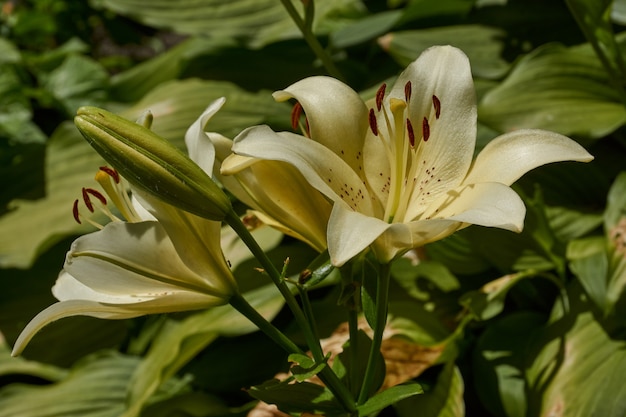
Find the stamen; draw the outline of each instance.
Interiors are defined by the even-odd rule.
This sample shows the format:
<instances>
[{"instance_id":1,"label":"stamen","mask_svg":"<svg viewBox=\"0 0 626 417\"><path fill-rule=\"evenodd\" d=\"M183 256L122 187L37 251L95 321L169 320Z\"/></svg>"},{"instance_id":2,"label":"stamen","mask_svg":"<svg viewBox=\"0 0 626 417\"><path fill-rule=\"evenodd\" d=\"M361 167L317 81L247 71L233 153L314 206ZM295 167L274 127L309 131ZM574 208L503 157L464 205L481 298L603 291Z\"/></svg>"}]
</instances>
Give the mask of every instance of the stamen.
<instances>
[{"instance_id":1,"label":"stamen","mask_svg":"<svg viewBox=\"0 0 626 417\"><path fill-rule=\"evenodd\" d=\"M437 96L433 95L432 97L433 107L434 105L436 119L439 119L441 111L441 105L440 101Z\"/></svg>"},{"instance_id":2,"label":"stamen","mask_svg":"<svg viewBox=\"0 0 626 417\"><path fill-rule=\"evenodd\" d=\"M369 112L369 124L372 131L375 136L378 136L378 130L376 117L373 107Z\"/></svg>"},{"instance_id":3,"label":"stamen","mask_svg":"<svg viewBox=\"0 0 626 417\"><path fill-rule=\"evenodd\" d=\"M428 120L425 116L423 119L422 127L422 131L423 137L424 142L428 141L430 134L430 129Z\"/></svg>"},{"instance_id":4,"label":"stamen","mask_svg":"<svg viewBox=\"0 0 626 417\"><path fill-rule=\"evenodd\" d=\"M300 103L296 102L293 107L291 113L291 125L293 130L297 130L299 123L300 117L302 113L302 107Z\"/></svg>"},{"instance_id":5,"label":"stamen","mask_svg":"<svg viewBox=\"0 0 626 417\"><path fill-rule=\"evenodd\" d=\"M86 190L86 188L82 188L82 192L83 200L86 206L91 213L95 212L94 211L94 208L92 203Z\"/></svg>"},{"instance_id":6,"label":"stamen","mask_svg":"<svg viewBox=\"0 0 626 417\"><path fill-rule=\"evenodd\" d=\"M386 88L386 83L383 83L379 88L376 93L376 106L378 111L380 111L382 107L384 97Z\"/></svg>"},{"instance_id":7,"label":"stamen","mask_svg":"<svg viewBox=\"0 0 626 417\"><path fill-rule=\"evenodd\" d=\"M72 212L73 216L75 220L78 224L82 224L79 217L79 212L78 205L79 201L80 200L76 199L73 205Z\"/></svg>"},{"instance_id":8,"label":"stamen","mask_svg":"<svg viewBox=\"0 0 626 417\"><path fill-rule=\"evenodd\" d=\"M101 166L103 167L99 167L99 170L104 172L114 179L115 183L118 184L120 183L120 177L118 172L114 169L106 166Z\"/></svg>"},{"instance_id":9,"label":"stamen","mask_svg":"<svg viewBox=\"0 0 626 417\"><path fill-rule=\"evenodd\" d=\"M411 121L407 118L406 120L406 124L408 135L410 145L413 149L415 146L415 137L414 132Z\"/></svg>"},{"instance_id":10,"label":"stamen","mask_svg":"<svg viewBox=\"0 0 626 417\"><path fill-rule=\"evenodd\" d=\"M411 81L409 81L405 84L404 88L405 96L405 101L409 102L410 99L412 94L412 85Z\"/></svg>"},{"instance_id":11,"label":"stamen","mask_svg":"<svg viewBox=\"0 0 626 417\"><path fill-rule=\"evenodd\" d=\"M103 194L102 194L96 190L91 188L83 188L84 192L83 191L83 196L90 194L91 195L95 197L100 201L102 205L106 206L107 205L107 201Z\"/></svg>"}]
</instances>

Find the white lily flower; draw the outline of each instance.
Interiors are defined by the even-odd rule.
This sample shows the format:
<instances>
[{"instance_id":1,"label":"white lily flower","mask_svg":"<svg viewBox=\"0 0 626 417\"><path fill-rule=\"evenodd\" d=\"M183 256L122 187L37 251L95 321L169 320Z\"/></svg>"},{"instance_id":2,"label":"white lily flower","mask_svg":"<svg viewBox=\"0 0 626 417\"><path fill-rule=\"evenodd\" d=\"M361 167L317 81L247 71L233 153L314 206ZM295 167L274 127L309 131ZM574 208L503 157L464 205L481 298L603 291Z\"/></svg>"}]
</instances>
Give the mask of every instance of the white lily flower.
<instances>
[{"instance_id":1,"label":"white lily flower","mask_svg":"<svg viewBox=\"0 0 626 417\"><path fill-rule=\"evenodd\" d=\"M326 226L333 206L327 199L310 186L304 177L292 165L278 161L268 161L231 154L233 141L217 133L204 131L206 111L190 128L185 138L190 158L206 169L210 168L219 181L229 191L242 202L252 209L251 213L265 224L306 243L319 252L326 250ZM211 166L206 162L210 160Z\"/></svg>"},{"instance_id":2,"label":"white lily flower","mask_svg":"<svg viewBox=\"0 0 626 417\"><path fill-rule=\"evenodd\" d=\"M108 319L130 318L150 314L199 309L227 304L232 295L238 293L237 285L221 248L221 222L208 220L172 206L141 190L133 189L133 195L137 199L130 200L125 189L121 185L117 172L109 168L102 168L96 177L109 199L95 189L83 188L83 200L86 207L92 214L98 205L113 221L105 226L99 226L102 230L81 237L74 241L52 292L59 301L39 313L23 330L15 344L12 355L19 355L35 333L51 322L66 317L82 315ZM122 221L107 209L109 201L113 203L126 221ZM79 199L74 203L74 216L79 223L83 217L79 213ZM209 119L222 104L214 104L204 116ZM200 167L211 173L212 161L208 157Z\"/></svg>"},{"instance_id":3,"label":"white lily flower","mask_svg":"<svg viewBox=\"0 0 626 417\"><path fill-rule=\"evenodd\" d=\"M287 132L276 133L266 126L256 126L243 131L234 141L233 152L241 156L290 163L315 188L334 203L327 230L328 249L334 265L340 266L370 246L379 262L388 262L411 249L442 238L470 224L502 228L517 232L522 231L525 208L519 196L509 186L527 171L547 163L569 160L586 162L594 159L584 148L565 136L540 130L520 130L502 135L488 144L473 162L477 118L474 88L468 58L459 50L448 45L428 49L400 75L393 88L386 94L384 84L378 91L375 100L365 104L354 90L339 81L328 77L309 77L273 94L278 101L295 99L307 114L307 137Z\"/></svg>"}]
</instances>

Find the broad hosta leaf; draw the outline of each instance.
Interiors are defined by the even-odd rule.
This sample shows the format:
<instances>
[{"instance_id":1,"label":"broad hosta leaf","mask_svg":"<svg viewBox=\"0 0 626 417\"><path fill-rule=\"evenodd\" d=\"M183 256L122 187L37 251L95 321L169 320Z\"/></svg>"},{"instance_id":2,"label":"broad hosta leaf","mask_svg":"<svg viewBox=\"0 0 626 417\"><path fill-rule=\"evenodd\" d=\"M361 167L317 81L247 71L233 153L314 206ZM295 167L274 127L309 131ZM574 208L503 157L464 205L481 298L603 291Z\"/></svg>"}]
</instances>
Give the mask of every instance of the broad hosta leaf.
<instances>
[{"instance_id":1,"label":"broad hosta leaf","mask_svg":"<svg viewBox=\"0 0 626 417\"><path fill-rule=\"evenodd\" d=\"M451 361L443 369L439 375L434 387L422 394L404 400L396 404L395 407L399 417L414 417L418 411L420 415L428 417L465 417L465 405L463 396L464 392L464 383L459 369Z\"/></svg>"},{"instance_id":2,"label":"broad hosta leaf","mask_svg":"<svg viewBox=\"0 0 626 417\"><path fill-rule=\"evenodd\" d=\"M618 44L615 38L610 17L613 0L565 0L568 6L587 39L593 46L596 53L601 59L609 75L612 86L621 93L624 99L623 79L626 74L626 67Z\"/></svg>"},{"instance_id":3,"label":"broad hosta leaf","mask_svg":"<svg viewBox=\"0 0 626 417\"><path fill-rule=\"evenodd\" d=\"M379 39L379 43L402 67L406 66L416 59L424 50L433 45L450 44L463 50L469 56L473 75L477 77L492 79L502 77L510 66L501 56L504 46L503 39L505 35L504 30L481 25L460 25L390 33Z\"/></svg>"},{"instance_id":4,"label":"broad hosta leaf","mask_svg":"<svg viewBox=\"0 0 626 417\"><path fill-rule=\"evenodd\" d=\"M594 138L599 138L613 131L626 121L626 111L619 95L610 84L605 70L589 44L568 48L558 45L548 45L539 48L519 61L505 81L487 93L479 104L479 117L481 122L503 132L521 128L542 128L568 135L574 134Z\"/></svg>"},{"instance_id":5,"label":"broad hosta leaf","mask_svg":"<svg viewBox=\"0 0 626 417\"><path fill-rule=\"evenodd\" d=\"M107 98L108 79L108 75L105 69L97 62L89 58L79 55L72 54L67 57L62 64L44 77L43 87L56 99L60 106L68 116L73 116L77 109L81 106L86 105L101 106Z\"/></svg>"},{"instance_id":6,"label":"broad hosta leaf","mask_svg":"<svg viewBox=\"0 0 626 417\"><path fill-rule=\"evenodd\" d=\"M35 417L54 417L58 416L73 417L118 417L123 409L130 376L137 365L139 359L132 357L127 357L116 354L110 354L95 358L88 358L75 367L67 377L59 382L48 386L32 386L19 384L9 385L0 390L0 409L5 416Z\"/></svg>"},{"instance_id":7,"label":"broad hosta leaf","mask_svg":"<svg viewBox=\"0 0 626 417\"><path fill-rule=\"evenodd\" d=\"M626 371L626 344L623 339L611 337L590 311L580 310L580 312L557 322L551 327L546 329L545 336L539 343L540 352L533 365L528 372L529 381L536 381L532 386L531 390L537 398L531 399L530 404L538 404L538 410L529 409L529 415L576 417L601 416L606 417L620 417L626 414L626 386L623 382Z\"/></svg>"},{"instance_id":8,"label":"broad hosta leaf","mask_svg":"<svg viewBox=\"0 0 626 417\"><path fill-rule=\"evenodd\" d=\"M484 406L495 416L519 417L527 417L527 401L525 389L525 376L526 362L532 339L532 332L543 327L547 318L538 313L530 312L517 312L499 319L491 324L479 338L473 356L474 382L475 389Z\"/></svg>"},{"instance_id":9,"label":"broad hosta leaf","mask_svg":"<svg viewBox=\"0 0 626 417\"><path fill-rule=\"evenodd\" d=\"M137 416L152 394L165 382L185 365L190 360L219 336L233 336L252 332L256 329L246 318L229 306L223 306L192 315L181 321L168 321L153 342L150 349L132 377L132 385L129 393L128 408L122 416L127 417ZM265 317L271 320L283 306L284 301L273 285L267 285L245 294L248 301Z\"/></svg>"},{"instance_id":10,"label":"broad hosta leaf","mask_svg":"<svg viewBox=\"0 0 626 417\"><path fill-rule=\"evenodd\" d=\"M194 35L204 35L217 38L233 38L242 39L252 46L261 46L279 40L299 37L299 31L279 1L271 0L209 0L201 2L194 0L184 0L173 2L166 0L99 0L94 3L98 6L135 19L149 26L171 29L180 33ZM341 22L341 14L349 16L363 8L358 0L317 0L315 4L316 27L319 34L332 25L333 18Z\"/></svg>"},{"instance_id":11,"label":"broad hosta leaf","mask_svg":"<svg viewBox=\"0 0 626 417\"><path fill-rule=\"evenodd\" d=\"M103 161L82 138L72 124L67 123L60 126L50 140L47 150L45 174L47 180L45 197L36 201L16 200L11 203L13 211L0 218L0 267L29 267L38 254L65 236L84 232L91 229L78 227L71 216L71 205L80 192L82 186L94 186L93 175ZM222 96L227 96L227 103L211 122L209 129L228 135L234 135L247 126L268 122L277 122L283 125L288 125L289 110L286 106L273 100L269 94L261 92L256 94L248 93L229 83L204 81L193 79L184 81L174 81L163 85L148 94L138 103L120 114L134 121L146 110L151 110L154 116L153 131L183 147L183 137L186 130L211 101Z\"/></svg>"}]
</instances>

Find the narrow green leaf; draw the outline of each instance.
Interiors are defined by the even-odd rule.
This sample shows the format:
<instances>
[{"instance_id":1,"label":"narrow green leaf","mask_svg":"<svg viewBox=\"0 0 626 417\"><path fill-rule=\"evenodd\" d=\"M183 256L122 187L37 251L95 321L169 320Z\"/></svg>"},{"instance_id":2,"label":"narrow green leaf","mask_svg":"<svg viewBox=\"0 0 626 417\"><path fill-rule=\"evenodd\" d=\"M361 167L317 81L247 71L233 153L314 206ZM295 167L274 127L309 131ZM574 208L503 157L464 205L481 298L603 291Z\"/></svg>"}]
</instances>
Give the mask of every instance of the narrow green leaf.
<instances>
[{"instance_id":1,"label":"narrow green leaf","mask_svg":"<svg viewBox=\"0 0 626 417\"><path fill-rule=\"evenodd\" d=\"M399 417L414 417L417 409L421 415L432 417L465 417L464 388L464 383L460 372L453 362L448 362L439 375L433 389L427 390L424 394L411 397L397 403L394 407Z\"/></svg>"},{"instance_id":2,"label":"narrow green leaf","mask_svg":"<svg viewBox=\"0 0 626 417\"><path fill-rule=\"evenodd\" d=\"M387 389L372 397L362 405L358 407L358 416L368 416L390 406L395 404L404 399L412 397L419 394L423 394L424 390L420 384L414 382L398 385Z\"/></svg>"},{"instance_id":3,"label":"narrow green leaf","mask_svg":"<svg viewBox=\"0 0 626 417\"><path fill-rule=\"evenodd\" d=\"M281 411L289 413L294 412L322 413L325 415L342 415L343 411L331 392L323 386L307 382L293 383L289 383L289 379L284 381L272 380L256 386L252 387L247 391L252 397L270 404L276 404Z\"/></svg>"}]
</instances>

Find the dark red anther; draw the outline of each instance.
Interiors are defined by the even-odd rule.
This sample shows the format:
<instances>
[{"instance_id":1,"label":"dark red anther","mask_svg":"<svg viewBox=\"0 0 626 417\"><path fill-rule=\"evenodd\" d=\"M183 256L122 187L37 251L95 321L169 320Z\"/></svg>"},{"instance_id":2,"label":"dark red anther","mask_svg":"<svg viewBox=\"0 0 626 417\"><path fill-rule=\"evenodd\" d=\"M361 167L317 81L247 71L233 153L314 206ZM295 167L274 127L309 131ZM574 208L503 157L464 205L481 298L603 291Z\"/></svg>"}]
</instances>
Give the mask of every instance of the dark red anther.
<instances>
[{"instance_id":1,"label":"dark red anther","mask_svg":"<svg viewBox=\"0 0 626 417\"><path fill-rule=\"evenodd\" d=\"M408 102L409 102L410 99L412 94L412 85L411 81L407 81L407 82L404 87L405 97L405 101Z\"/></svg>"},{"instance_id":2,"label":"dark red anther","mask_svg":"<svg viewBox=\"0 0 626 417\"><path fill-rule=\"evenodd\" d=\"M433 107L434 105L436 119L439 119L441 111L441 105L440 101L437 96L433 95L432 97Z\"/></svg>"},{"instance_id":3,"label":"dark red anther","mask_svg":"<svg viewBox=\"0 0 626 417\"><path fill-rule=\"evenodd\" d=\"M102 205L106 205L107 201L105 197L98 191L91 188L83 188L82 190L83 200L89 211L93 213L94 212L94 208L89 196L93 196L100 201Z\"/></svg>"},{"instance_id":4,"label":"dark red anther","mask_svg":"<svg viewBox=\"0 0 626 417\"><path fill-rule=\"evenodd\" d=\"M120 182L120 177L118 172L114 169L107 166L101 166L103 167L99 167L99 170L104 172L114 179L115 183L119 184Z\"/></svg>"},{"instance_id":5,"label":"dark red anther","mask_svg":"<svg viewBox=\"0 0 626 417\"><path fill-rule=\"evenodd\" d=\"M299 123L300 117L302 113L302 107L300 103L296 102L291 112L291 125L293 130L297 130Z\"/></svg>"},{"instance_id":6,"label":"dark red anther","mask_svg":"<svg viewBox=\"0 0 626 417\"><path fill-rule=\"evenodd\" d=\"M79 217L79 212L78 205L79 201L80 200L76 199L73 205L72 212L73 216L75 220L78 224L82 224Z\"/></svg>"},{"instance_id":7,"label":"dark red anther","mask_svg":"<svg viewBox=\"0 0 626 417\"><path fill-rule=\"evenodd\" d=\"M369 124L372 131L375 136L378 136L378 132L376 116L373 107L369 112Z\"/></svg>"},{"instance_id":8,"label":"dark red anther","mask_svg":"<svg viewBox=\"0 0 626 417\"><path fill-rule=\"evenodd\" d=\"M423 119L422 128L423 139L425 142L428 141L430 134L430 129L428 120L425 116Z\"/></svg>"},{"instance_id":9,"label":"dark red anther","mask_svg":"<svg viewBox=\"0 0 626 417\"><path fill-rule=\"evenodd\" d=\"M383 83L379 88L376 93L376 99L375 97L377 110L380 111L382 107L384 97L386 89L386 83Z\"/></svg>"},{"instance_id":10,"label":"dark red anther","mask_svg":"<svg viewBox=\"0 0 626 417\"><path fill-rule=\"evenodd\" d=\"M407 118L406 121L406 127L407 129L410 146L413 148L415 147L415 136L411 121Z\"/></svg>"}]
</instances>

